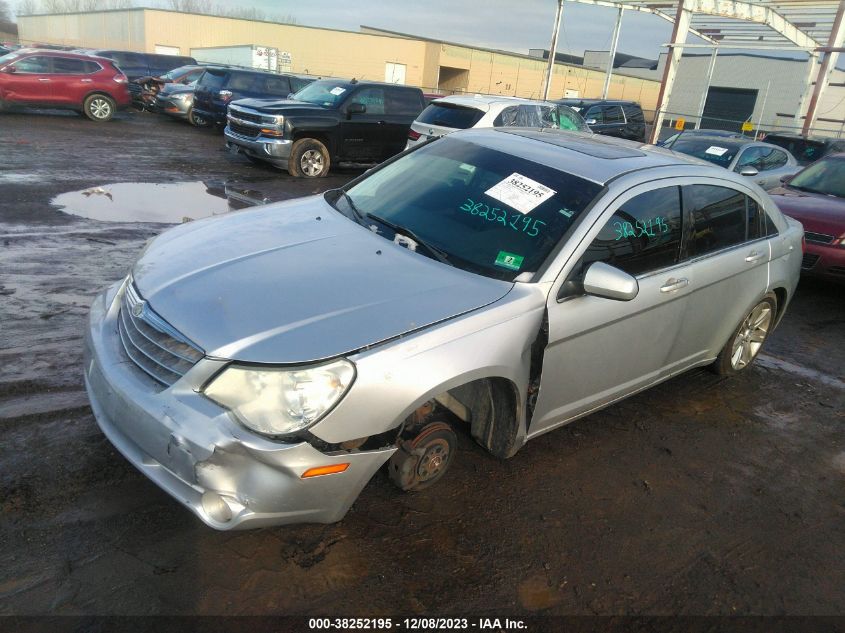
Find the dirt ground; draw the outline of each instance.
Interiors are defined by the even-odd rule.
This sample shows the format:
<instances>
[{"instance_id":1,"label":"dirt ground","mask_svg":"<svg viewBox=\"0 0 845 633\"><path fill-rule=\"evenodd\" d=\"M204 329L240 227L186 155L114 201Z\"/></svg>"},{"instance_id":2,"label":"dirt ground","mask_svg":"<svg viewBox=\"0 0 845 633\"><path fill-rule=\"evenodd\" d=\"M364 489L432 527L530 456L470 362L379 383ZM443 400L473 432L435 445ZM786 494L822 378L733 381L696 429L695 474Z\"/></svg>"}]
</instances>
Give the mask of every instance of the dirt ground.
<instances>
[{"instance_id":1,"label":"dirt ground","mask_svg":"<svg viewBox=\"0 0 845 633\"><path fill-rule=\"evenodd\" d=\"M67 215L49 203L56 195L117 183L205 182L209 191L249 189L272 201L300 196L339 185L361 172L340 172L321 182L299 181L226 152L220 135L147 114L128 113L109 124L96 124L70 114L21 113L0 115L0 544L0 614L318 614L372 616L394 614L596 614L845 615L845 289L803 280L788 313L757 366L737 378L722 380L698 370L531 442L510 461L496 461L463 436L455 466L438 486L417 494L400 494L379 471L342 523L223 533L212 531L133 468L111 446L95 425L82 385L81 346L88 305L96 292L124 276L146 239L167 228L162 224L97 221ZM178 206L179 201L149 193L149 207Z\"/></svg>"}]
</instances>

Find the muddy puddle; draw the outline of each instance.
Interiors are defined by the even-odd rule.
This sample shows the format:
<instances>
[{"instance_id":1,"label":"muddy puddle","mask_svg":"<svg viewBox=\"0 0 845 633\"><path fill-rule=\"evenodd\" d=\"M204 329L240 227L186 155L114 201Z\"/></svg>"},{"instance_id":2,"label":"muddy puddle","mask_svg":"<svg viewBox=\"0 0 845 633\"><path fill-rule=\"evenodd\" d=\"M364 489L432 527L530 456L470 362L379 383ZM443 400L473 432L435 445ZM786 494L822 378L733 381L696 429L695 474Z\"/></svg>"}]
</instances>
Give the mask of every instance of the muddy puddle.
<instances>
[{"instance_id":1,"label":"muddy puddle","mask_svg":"<svg viewBox=\"0 0 845 633\"><path fill-rule=\"evenodd\" d=\"M52 199L51 203L62 212L89 219L110 222L134 222L175 224L228 213L232 211L271 202L261 192L244 186L216 181L195 181L168 183L121 183L109 184L61 194Z\"/></svg>"}]
</instances>

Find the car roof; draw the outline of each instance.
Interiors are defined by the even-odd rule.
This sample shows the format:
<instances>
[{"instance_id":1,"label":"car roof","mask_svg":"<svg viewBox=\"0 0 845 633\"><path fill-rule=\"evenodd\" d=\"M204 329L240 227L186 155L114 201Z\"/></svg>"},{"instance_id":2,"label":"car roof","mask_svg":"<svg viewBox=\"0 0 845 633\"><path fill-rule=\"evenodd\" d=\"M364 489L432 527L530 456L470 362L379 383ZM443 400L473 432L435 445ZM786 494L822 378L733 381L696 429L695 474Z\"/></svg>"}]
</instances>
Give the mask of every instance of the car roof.
<instances>
[{"instance_id":1,"label":"car roof","mask_svg":"<svg viewBox=\"0 0 845 633\"><path fill-rule=\"evenodd\" d=\"M305 79L313 79L313 77L306 75L291 73L279 73L267 70L246 68L233 66L215 64L205 65L198 64L198 66L204 67L207 70L213 70L236 72L246 74L253 74L279 76L294 77Z\"/></svg>"},{"instance_id":2,"label":"car roof","mask_svg":"<svg viewBox=\"0 0 845 633\"><path fill-rule=\"evenodd\" d=\"M363 86L388 86L394 88L409 90L418 90L422 93L421 89L414 86L384 82L366 80L348 79L341 79L329 77L322 77L316 81L330 81L340 85L344 85L352 87Z\"/></svg>"},{"instance_id":3,"label":"car roof","mask_svg":"<svg viewBox=\"0 0 845 633\"><path fill-rule=\"evenodd\" d=\"M631 172L656 168L682 166L702 175L715 175L722 178L731 173L707 162L659 147L607 136L565 131L548 128L474 128L455 132L445 137L464 140L548 166L603 185L618 177Z\"/></svg>"},{"instance_id":4,"label":"car roof","mask_svg":"<svg viewBox=\"0 0 845 633\"><path fill-rule=\"evenodd\" d=\"M594 105L598 104L617 105L630 105L639 106L639 103L631 100L594 99L569 98L555 100L556 103L560 103L566 105Z\"/></svg>"},{"instance_id":5,"label":"car roof","mask_svg":"<svg viewBox=\"0 0 845 633\"><path fill-rule=\"evenodd\" d=\"M479 109L487 111L492 106L501 104L504 105L542 105L553 106L560 105L555 103L508 96L503 96L479 95L453 95L435 99L432 103L436 104L441 103L447 103L467 107Z\"/></svg>"},{"instance_id":6,"label":"car roof","mask_svg":"<svg viewBox=\"0 0 845 633\"><path fill-rule=\"evenodd\" d=\"M87 61L96 61L110 63L114 63L111 59L99 56L52 49L30 48L22 48L12 52L23 55L37 54L41 56L60 57L77 59Z\"/></svg>"},{"instance_id":7,"label":"car roof","mask_svg":"<svg viewBox=\"0 0 845 633\"><path fill-rule=\"evenodd\" d=\"M840 142L845 144L845 138L839 138L827 136L811 135L806 137L800 134L772 132L766 135L766 138L772 137L800 141L808 141L829 144L834 144Z\"/></svg>"}]
</instances>

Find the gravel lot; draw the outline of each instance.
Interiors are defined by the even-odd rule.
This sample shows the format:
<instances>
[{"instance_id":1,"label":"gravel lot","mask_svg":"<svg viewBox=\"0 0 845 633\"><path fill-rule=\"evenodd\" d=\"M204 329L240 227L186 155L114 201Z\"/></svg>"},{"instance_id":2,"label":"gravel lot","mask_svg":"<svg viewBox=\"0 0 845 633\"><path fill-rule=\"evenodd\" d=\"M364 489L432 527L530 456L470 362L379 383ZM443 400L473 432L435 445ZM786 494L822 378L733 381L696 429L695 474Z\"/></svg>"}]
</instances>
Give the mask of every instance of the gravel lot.
<instances>
[{"instance_id":1,"label":"gravel lot","mask_svg":"<svg viewBox=\"0 0 845 633\"><path fill-rule=\"evenodd\" d=\"M299 181L226 152L220 135L147 114L127 113L102 126L69 114L15 113L0 115L0 544L0 614L321 614L370 616L394 614L702 614L835 615L845 613L845 369L845 298L844 288L803 280L787 315L756 367L729 381L698 370L533 441L506 463L491 458L464 435L453 469L437 487L415 494L401 494L379 471L342 523L223 533L212 531L137 472L109 445L95 424L82 386L81 345L88 305L96 293L125 274L146 239L168 227L163 224L85 219L61 212L50 201L58 195L118 183L203 183L210 196L228 189L241 199L283 200L335 187L361 172L345 171L318 182ZM140 219L150 219L146 209L165 208L181 219L189 205L149 184L130 196L111 200L117 219L131 197ZM78 200L101 200L103 193L95 192Z\"/></svg>"}]
</instances>

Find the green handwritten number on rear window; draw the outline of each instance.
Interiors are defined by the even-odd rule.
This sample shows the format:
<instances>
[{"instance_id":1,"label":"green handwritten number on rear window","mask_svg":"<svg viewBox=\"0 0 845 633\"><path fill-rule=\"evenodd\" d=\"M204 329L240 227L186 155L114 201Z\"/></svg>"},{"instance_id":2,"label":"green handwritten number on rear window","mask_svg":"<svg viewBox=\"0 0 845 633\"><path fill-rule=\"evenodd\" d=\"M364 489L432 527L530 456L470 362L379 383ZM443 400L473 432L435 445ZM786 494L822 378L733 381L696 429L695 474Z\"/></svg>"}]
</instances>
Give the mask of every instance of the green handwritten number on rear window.
<instances>
[{"instance_id":1,"label":"green handwritten number on rear window","mask_svg":"<svg viewBox=\"0 0 845 633\"><path fill-rule=\"evenodd\" d=\"M653 238L660 234L668 233L670 230L663 217L659 217L651 219L643 220L638 220L633 223L620 221L614 221L612 224L616 235L615 240L617 241L631 237L635 238L642 237Z\"/></svg>"},{"instance_id":2,"label":"green handwritten number on rear window","mask_svg":"<svg viewBox=\"0 0 845 633\"><path fill-rule=\"evenodd\" d=\"M521 213L516 213L510 214L506 211L498 207L491 207L484 203L474 201L468 197L465 202L459 206L459 210L469 213L474 216L493 222L501 223L504 227L509 227L514 231L523 233L530 237L537 237L540 233L542 227L546 226L546 222L528 216Z\"/></svg>"}]
</instances>

